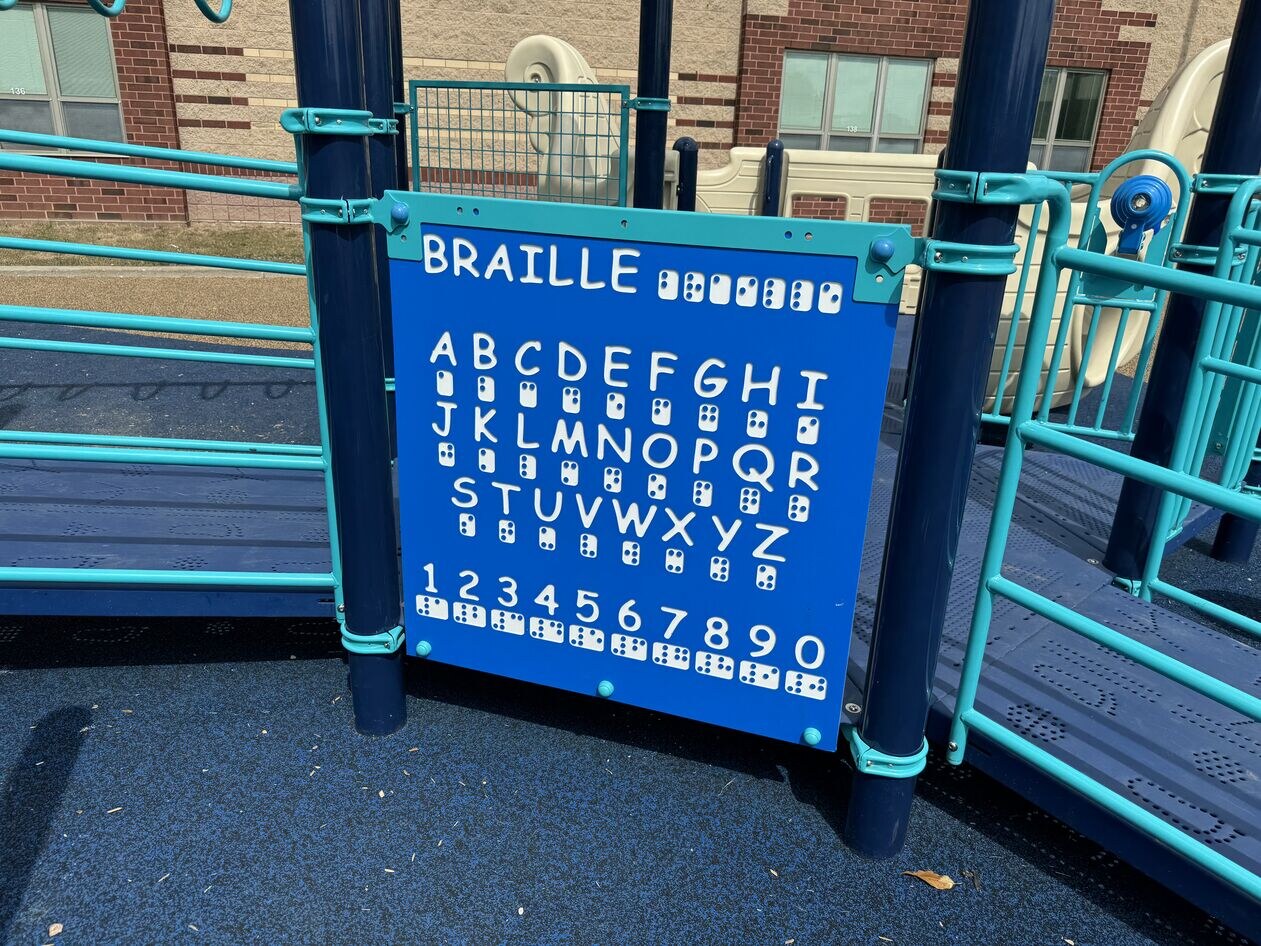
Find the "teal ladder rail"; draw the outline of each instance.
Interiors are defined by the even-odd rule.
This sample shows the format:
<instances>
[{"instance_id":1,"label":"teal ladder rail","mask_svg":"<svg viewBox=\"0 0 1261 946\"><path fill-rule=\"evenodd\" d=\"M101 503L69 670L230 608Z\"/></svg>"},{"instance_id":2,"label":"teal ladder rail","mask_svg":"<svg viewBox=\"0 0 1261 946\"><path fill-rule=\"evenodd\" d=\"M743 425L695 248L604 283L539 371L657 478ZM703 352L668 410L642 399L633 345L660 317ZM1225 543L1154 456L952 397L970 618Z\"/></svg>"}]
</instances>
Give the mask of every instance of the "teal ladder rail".
<instances>
[{"instance_id":1,"label":"teal ladder rail","mask_svg":"<svg viewBox=\"0 0 1261 946\"><path fill-rule=\"evenodd\" d=\"M1001 597L1218 703L1252 721L1261 721L1261 699L1029 589L1003 574L1005 550L1025 451L1032 446L1062 453L1168 490L1161 508L1163 521L1172 520L1179 497L1202 502L1253 520L1261 520L1261 498L1195 476L1195 446L1212 403L1206 397L1223 376L1261 385L1261 368L1254 361L1244 366L1220 357L1233 318L1229 311L1261 309L1261 289L1249 279L1225 278L1239 270L1237 245L1261 246L1261 230L1241 225L1261 179L1238 182L1226 241L1217 256L1218 268L1212 277L1109 255L1087 245L1067 246L1071 208L1068 191L1046 175L982 175L968 194L977 199L1049 205L1049 225L1040 258L1040 269L1004 455L949 737L948 759L956 765L964 760L969 732L975 732L1261 903L1261 878L1218 851L1089 776L975 707L995 597ZM1089 439L1091 432L1060 429L1037 410L1043 355L1056 316L1055 295L1062 273L1076 274L1081 281L1099 280L1161 292L1189 293L1208 300L1192 384L1178 429L1171 468L1148 463ZM1244 630L1255 630L1244 617L1185 593L1172 596ZM969 199L939 173L938 199ZM1148 577L1141 592L1168 594L1171 586Z\"/></svg>"},{"instance_id":2,"label":"teal ladder rail","mask_svg":"<svg viewBox=\"0 0 1261 946\"><path fill-rule=\"evenodd\" d=\"M288 444L0 429L0 459L18 459L321 471L325 485L332 567L327 573L66 568L0 566L0 582L25 585L85 584L131 586L308 589L332 591L340 605L340 565L329 456L327 419L320 362L318 312L308 290L311 322L308 326L286 327L239 322L0 304L0 321L286 343L312 347L310 356L210 350L191 347L157 347L0 335L0 349L205 362L314 371L319 417L319 444ZM103 156L127 157L259 173L294 181L279 181L59 157L0 149L0 170L136 184L298 202L304 193L298 163L99 141L0 129L0 143L41 150L62 149ZM309 247L303 264L0 235L0 249L36 251L289 276L309 277Z\"/></svg>"}]
</instances>

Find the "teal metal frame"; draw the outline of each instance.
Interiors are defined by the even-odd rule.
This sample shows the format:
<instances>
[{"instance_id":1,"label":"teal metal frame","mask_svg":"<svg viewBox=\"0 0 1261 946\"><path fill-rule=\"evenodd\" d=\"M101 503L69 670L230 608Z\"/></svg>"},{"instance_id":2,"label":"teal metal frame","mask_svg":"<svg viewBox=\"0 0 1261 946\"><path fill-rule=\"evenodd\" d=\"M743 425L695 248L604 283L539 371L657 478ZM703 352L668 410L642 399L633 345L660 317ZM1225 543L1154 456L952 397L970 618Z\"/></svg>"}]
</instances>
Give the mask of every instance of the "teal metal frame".
<instances>
[{"instance_id":1,"label":"teal metal frame","mask_svg":"<svg viewBox=\"0 0 1261 946\"><path fill-rule=\"evenodd\" d=\"M1208 845L1197 840L977 710L976 699L995 596L1000 596L1252 719L1261 722L1261 700L1024 587L1001 573L1025 450L1031 445L1060 452L1168 490L1161 513L1170 519L1176 495L1198 500L1254 520L1261 520L1261 499L1202 479L1186 470L1205 405L1201 392L1207 376L1223 368L1215 355L1223 309L1230 306L1254 309L1261 307L1261 287L1221 277L1234 266L1234 243L1261 242L1261 231L1240 227L1241 213L1234 214L1214 277L1103 254L1099 248L1067 247L1071 208L1067 189L1046 175L980 175L979 187L963 197L939 186L936 199L1002 200L1005 191L1018 196L1021 203L1048 204L1048 227L1027 338L998 485L949 738L947 759L956 765L962 763L972 730L1260 902L1261 879ZM1093 432L1058 429L1041 414L1035 416L1044 352L1054 320L1056 290L1064 270L1158 291L1193 294L1209 300L1196 365L1177 435L1172 468L1163 468L1086 439ZM1261 184L1260 178L1239 189L1232 211L1246 205ZM1251 383L1261 382L1261 371L1250 365L1233 373ZM1147 591L1166 592L1164 583L1147 581Z\"/></svg>"},{"instance_id":2,"label":"teal metal frame","mask_svg":"<svg viewBox=\"0 0 1261 946\"><path fill-rule=\"evenodd\" d=\"M19 430L0 430L0 458L322 471L329 521L331 568L327 573L220 571L204 572L170 569L91 569L0 566L0 582L30 585L158 586L185 587L308 589L332 591L339 607L341 567L332 491L327 414L320 365L317 307L309 292L310 327L269 326L250 323L0 304L0 322L73 326L132 332L292 343L313 348L310 356L132 345L7 336L0 337L0 348L247 365L314 371L320 430L320 444L287 444ZM36 149L57 149L256 172L298 178L295 184L106 162L101 163L11 150L0 151L0 170L102 180L300 202L305 190L297 162L284 162L30 133L0 129L0 141ZM0 249L81 255L292 276L310 277L310 253L304 221L304 264L3 236ZM225 0L221 11L226 17L231 0Z\"/></svg>"},{"instance_id":3,"label":"teal metal frame","mask_svg":"<svg viewBox=\"0 0 1261 946\"><path fill-rule=\"evenodd\" d=\"M580 187L589 182L593 187L605 179L585 174L571 158L581 157L574 145L593 146L595 159L616 159L617 175L615 194L575 198L571 202L627 206L630 115L633 109L668 111L668 99L631 98L628 85L605 84L412 80L409 84L409 103L413 190L508 198L562 200L538 194L538 183L550 152L567 171L554 176ZM553 130L553 125L561 116L596 121L601 113L590 111L590 96L595 96L618 117L617 133ZM531 124L541 120L513 99L538 96L537 113L547 121L541 129ZM562 145L554 152L538 150L531 140L555 135ZM423 169L433 169L454 177L452 181L424 180ZM421 159L430 149L439 156L436 164ZM583 110L566 106L582 95Z\"/></svg>"},{"instance_id":4,"label":"teal metal frame","mask_svg":"<svg viewBox=\"0 0 1261 946\"><path fill-rule=\"evenodd\" d=\"M1040 420L1062 430L1099 439L1127 442L1132 441L1145 375L1159 327L1166 291L1141 289L1136 292L1091 291L1089 280L1083 286L1083 273L1072 272L1056 317L1058 321L1050 362L1036 368L1047 376L1037 413ZM1105 252L1110 241L1101 219L1102 188L1129 164L1154 161L1170 169L1177 185L1173 215L1145 246L1145 262L1171 267L1171 248L1182 231L1193 187L1191 176L1176 159L1157 150L1141 150L1121 155L1096 173L1033 172L1039 176L1059 183L1068 193L1074 185L1090 185L1078 248ZM1030 322L1022 316L1040 235L1043 205L1039 202L1032 207L1028 237L1020 267L1013 311L1002 353L993 407L982 415L985 422L1004 425L1011 421L1002 408L1010 381L1020 327ZM1113 429L1104 424L1127 327L1134 311L1149 313L1122 422ZM1093 423L1079 423L1087 370L1097 339L1105 308L1120 309L1099 403ZM1056 384L1072 332L1078 324L1075 314L1079 306L1090 309L1087 333L1082 348L1083 369L1077 374L1065 422L1051 420ZM1050 234L1040 237L1044 247Z\"/></svg>"}]
</instances>

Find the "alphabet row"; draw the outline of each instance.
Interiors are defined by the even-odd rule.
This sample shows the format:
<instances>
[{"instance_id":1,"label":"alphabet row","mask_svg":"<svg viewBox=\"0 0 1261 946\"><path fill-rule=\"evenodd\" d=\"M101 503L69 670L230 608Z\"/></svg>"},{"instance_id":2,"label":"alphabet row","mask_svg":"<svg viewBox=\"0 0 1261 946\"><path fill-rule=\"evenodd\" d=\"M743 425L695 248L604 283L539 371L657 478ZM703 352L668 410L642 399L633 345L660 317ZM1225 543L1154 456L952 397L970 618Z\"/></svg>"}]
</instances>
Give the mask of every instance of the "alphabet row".
<instances>
[{"instance_id":1,"label":"alphabet row","mask_svg":"<svg viewBox=\"0 0 1261 946\"><path fill-rule=\"evenodd\" d=\"M756 567L755 584L760 590L773 591L777 583L777 567L763 562ZM731 576L731 562L727 556L710 556L709 577L716 582L728 582ZM643 552L641 542L624 539L621 543L621 560L623 564L634 567L640 565ZM686 556L683 549L666 548L664 560L665 570L672 574L682 574L685 569ZM579 554L587 558L597 558L599 553L599 538L595 533L583 532L579 540ZM538 529L538 547L545 551L554 551L557 547L557 534L554 527L541 525ZM516 544L516 522L500 519L498 525L498 539L505 544ZM466 537L476 537L476 520L472 513L460 513L459 518L459 533Z\"/></svg>"},{"instance_id":2,"label":"alphabet row","mask_svg":"<svg viewBox=\"0 0 1261 946\"><path fill-rule=\"evenodd\" d=\"M811 498L803 494L792 494L788 497L787 517L791 522L804 523L810 520ZM739 511L745 515L756 516L762 513L762 491L755 487L741 487L739 494ZM697 480L692 483L692 504L699 508L712 508L714 487L711 481ZM652 473L647 477L647 497L661 503L667 499L668 479L662 474ZM623 484L623 471L615 467L605 467L604 472L604 491L615 494L621 493ZM561 461L561 483L575 488L578 484L579 468L576 461ZM529 464L522 463L521 473L522 479L534 479L536 474L535 457L522 454L522 461L529 460ZM494 473L493 454L478 463L482 472ZM542 490L535 488L536 511L540 509ZM558 490L555 509L559 509L561 494ZM545 516L539 511L539 517L549 520L556 516ZM475 530L475 523L471 520L468 527ZM475 503L467 502L458 504L468 506ZM468 495L476 495L461 489Z\"/></svg>"},{"instance_id":3,"label":"alphabet row","mask_svg":"<svg viewBox=\"0 0 1261 946\"><path fill-rule=\"evenodd\" d=\"M773 277L763 280L759 294L759 278L752 276L738 276L734 278L725 274L706 275L698 272L687 272L682 279L682 298L688 302L697 303L707 300L714 305L727 305L732 301L734 284L734 301L738 307L753 308L759 304L759 296L763 308L774 310L782 309L787 301L791 311L807 312L816 307L814 281L800 279L791 281L791 290L786 279ZM823 314L838 314L841 308L843 288L839 282L825 281L818 286L817 311ZM658 277L658 298L665 301L673 301L680 298L680 272L666 269L660 271Z\"/></svg>"},{"instance_id":4,"label":"alphabet row","mask_svg":"<svg viewBox=\"0 0 1261 946\"><path fill-rule=\"evenodd\" d=\"M747 410L745 417L745 434L754 439L765 439L769 430L769 412L759 409ZM818 443L820 419L816 416L804 415L797 418L796 439L799 444L813 445ZM697 419L698 429L704 432L717 432L719 428L720 409L717 405L708 403L698 406ZM651 400L651 420L654 425L665 427L671 425L674 408L670 399L659 397ZM605 397L605 414L611 420L625 420L627 403L625 394L610 391ZM561 395L561 410L568 414L580 414L582 398L580 388L572 386L564 386ZM538 391L536 382L521 381L519 385L519 403L522 408L532 409L538 406ZM477 382L477 394L480 401L487 403L495 401L495 378L489 375L479 375ZM436 390L440 397L454 397L454 380L452 372L440 369L436 374Z\"/></svg>"},{"instance_id":5,"label":"alphabet row","mask_svg":"<svg viewBox=\"0 0 1261 946\"><path fill-rule=\"evenodd\" d=\"M453 607L446 599L429 595L416 595L416 611L420 616L442 621L451 620L469 627L486 628L517 636L528 635L539 641L562 644L568 640L570 646L593 652L605 652L607 636L608 653L621 658L647 662L650 652L652 662L664 668L686 671L693 668L701 675L730 680L737 677L737 662L732 656L700 650L694 652L688 647L660 641L649 644L648 639L618 632L607 635L602 629L576 624L565 625L562 621L539 617L526 618L524 614L500 609L490 609L468 602L455 602ZM827 695L827 680L822 676L795 670L782 673L779 667L752 660L739 660L738 665L739 682L764 689L779 690L782 680L784 692L816 700L825 700Z\"/></svg>"}]
</instances>

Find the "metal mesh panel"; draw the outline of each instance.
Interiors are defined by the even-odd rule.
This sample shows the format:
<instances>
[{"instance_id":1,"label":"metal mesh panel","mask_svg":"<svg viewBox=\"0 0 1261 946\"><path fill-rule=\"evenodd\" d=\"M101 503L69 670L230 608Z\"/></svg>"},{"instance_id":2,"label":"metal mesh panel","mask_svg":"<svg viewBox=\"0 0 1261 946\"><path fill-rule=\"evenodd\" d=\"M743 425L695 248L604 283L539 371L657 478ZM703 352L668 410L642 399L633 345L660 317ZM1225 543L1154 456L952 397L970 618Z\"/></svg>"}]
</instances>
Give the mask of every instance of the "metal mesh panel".
<instances>
[{"instance_id":1,"label":"metal mesh panel","mask_svg":"<svg viewBox=\"0 0 1261 946\"><path fill-rule=\"evenodd\" d=\"M415 80L410 83L413 188L417 190L466 195L622 206L626 204L629 88L625 86L584 84L455 82Z\"/></svg>"}]
</instances>

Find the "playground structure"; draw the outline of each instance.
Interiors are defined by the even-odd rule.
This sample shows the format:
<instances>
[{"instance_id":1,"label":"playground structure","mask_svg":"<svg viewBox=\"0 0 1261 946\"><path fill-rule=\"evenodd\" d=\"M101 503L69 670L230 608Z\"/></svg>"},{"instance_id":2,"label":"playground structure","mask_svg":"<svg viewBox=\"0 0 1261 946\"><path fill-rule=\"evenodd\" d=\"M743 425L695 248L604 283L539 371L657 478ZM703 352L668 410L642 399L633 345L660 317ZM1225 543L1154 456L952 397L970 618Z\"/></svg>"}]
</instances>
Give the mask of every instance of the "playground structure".
<instances>
[{"instance_id":1,"label":"playground structure","mask_svg":"<svg viewBox=\"0 0 1261 946\"><path fill-rule=\"evenodd\" d=\"M1256 770L1256 649L1152 606L1153 593L1176 598L1247 635L1261 630L1256 621L1160 581L1164 549L1211 521L1210 508L1257 521L1261 503L1245 485L1260 422L1256 208L1261 132L1249 121L1213 123L1198 174L1154 145L1093 176L1026 173L1024 156L1040 77L1053 4L975 1L972 6L947 164L924 179L939 207L930 242L918 244L925 273L899 454L885 444L877 468L851 674L857 707L844 719L857 767L846 838L861 851L885 857L901 845L927 727L955 761L975 762L1246 933L1253 929L1260 892L1255 779L1213 779L1206 771ZM308 256L304 266L3 237L1 246L308 277L313 324L303 329L3 305L4 322L280 342L311 347L311 356L8 334L3 347L87 357L132 357L313 374L320 442L298 445L22 430L3 431L6 494L48 490L87 509L101 504L100 461L138 475L153 464L168 470L160 490L193 503L209 470L234 479L241 521L259 522L283 504L309 524L326 515L329 547L295 565L280 539L292 526L276 522L217 552L217 566L174 567L137 562L119 541L134 525L101 515L108 558L77 564L4 564L0 597L8 613L335 613L343 626L360 730L381 734L402 726L400 586L391 482L389 296L385 246L406 164L402 126L441 127L404 108L396 21L387 2L292 4L300 108L282 118L299 149L294 164L0 132L5 141L264 172L294 179L291 184L3 152L0 168L300 201ZM638 98L615 90L504 88L555 183L536 182L535 198L586 199L597 180L596 201L660 214L662 174L633 176L629 168L667 168L662 75L668 76L669 5L645 2ZM1136 345L1152 358L1145 402L1139 402L1144 356L1119 423L1081 422L1074 411L1091 380L1092 347L1107 353L1104 388ZM1173 206L1141 217L1140 246L1119 254L1108 208L1131 171L1165 178ZM1261 67L1239 56L1225 62L1219 115L1261 115ZM1057 542L1047 524L1083 507L1076 495L1093 491L1127 510L1107 537L1111 509ZM1006 451L975 447L988 376L1005 399L987 418L1010 427ZM1261 3L1242 3L1235 48L1250 49L1261 36ZM557 120L554 104L593 116L595 149L567 161L587 124ZM34 503L0 510L25 535L49 529ZM782 207L804 191L807 160L788 152ZM633 156L627 120L611 124L597 95L622 96L623 116L638 108ZM583 72L534 72L537 54L522 69L522 84L582 82ZM995 491L989 503L966 503L974 460ZM1041 395L1047 374L1071 397L1068 416L1050 414L1058 399ZM1022 314L1017 332L995 330L1007 299ZM1159 190L1128 191L1131 209L1147 212ZM1200 477L1210 453L1225 454L1215 482ZM1020 497L1021 481L1071 495ZM1084 561L1105 548L1115 577ZM55 536L44 537L45 558L65 559ZM1138 731L1149 726L1166 734L1158 747ZM1194 153L1200 131L1174 139ZM1175 711L1159 688L1178 685ZM392 62L392 68L363 72L363 62ZM733 179L749 182L751 154ZM119 0L99 11L125 16ZM1105 445L1134 440L1129 454ZM1154 317L1169 297L1163 328Z\"/></svg>"},{"instance_id":2,"label":"playground structure","mask_svg":"<svg viewBox=\"0 0 1261 946\"><path fill-rule=\"evenodd\" d=\"M425 185L444 192L596 203L627 202L633 195L633 149L626 138L633 118L626 89L597 84L594 71L578 49L556 37L535 34L516 44L505 65L506 84L413 81L413 182L416 187L423 167L441 167L444 179ZM935 183L936 156L918 154L882 154L786 149L776 180L767 178L765 149L737 146L726 153L726 165L697 171L694 189L695 210L711 213L757 215L769 204L774 215L792 217L802 200L843 208L842 219L865 221L886 202L920 207L919 220L927 218ZM1108 203L1114 188L1130 175L1155 175L1175 189L1174 209L1186 204L1188 176L1197 173L1230 42L1224 40L1205 49L1175 74L1145 115L1126 153L1152 149L1175 157L1185 174L1162 160L1126 162L1107 174L1058 175L1073 188L1072 240L1101 218L1110 242L1119 234ZM1047 350L1058 366L1051 404L1056 407L1079 404L1083 392L1106 384L1120 365L1142 377L1155 328L1145 311L1105 310L1098 314L1077 306L1059 358ZM1021 212L1016 235L1018 272L1009 279L988 395L1005 392L996 414L1010 409L1017 379L1005 350L1008 333L1016 326L1015 361L1018 365L1029 300L1020 287L1037 284L1038 255L1025 252L1031 236L1045 238L1045 222L1029 208ZM666 207L677 207L678 153L670 152L665 167ZM913 314L920 289L920 269L913 267L904 282L903 311ZM519 126L511 106L529 116L528 133ZM1093 199L1088 192L1096 181L1101 185Z\"/></svg>"}]
</instances>

